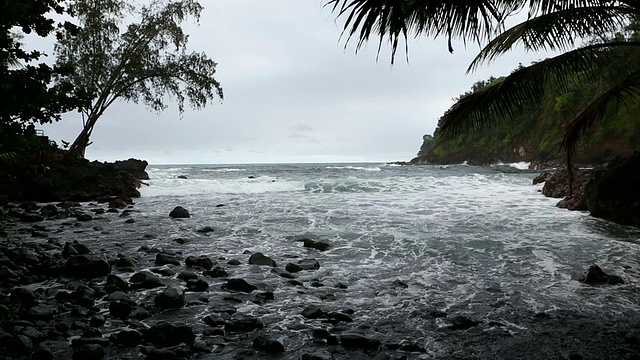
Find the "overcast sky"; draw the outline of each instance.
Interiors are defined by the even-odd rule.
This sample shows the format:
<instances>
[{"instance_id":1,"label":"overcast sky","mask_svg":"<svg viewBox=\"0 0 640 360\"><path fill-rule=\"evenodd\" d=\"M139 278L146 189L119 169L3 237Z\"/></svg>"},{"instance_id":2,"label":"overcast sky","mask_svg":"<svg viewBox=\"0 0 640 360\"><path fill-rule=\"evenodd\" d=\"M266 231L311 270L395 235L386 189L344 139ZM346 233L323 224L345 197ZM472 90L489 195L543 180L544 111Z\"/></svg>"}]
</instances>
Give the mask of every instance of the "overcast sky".
<instances>
[{"instance_id":1,"label":"overcast sky","mask_svg":"<svg viewBox=\"0 0 640 360\"><path fill-rule=\"evenodd\" d=\"M345 49L340 37L342 23L318 0L201 0L204 10L199 26L190 22L184 26L190 35L190 48L203 51L218 63L216 79L223 85L225 100L221 103L215 101L202 111L187 110L181 120L174 103L161 115L148 111L144 105L115 103L97 123L92 136L93 143L87 150L86 157L92 160L114 160L134 157L148 160L152 164L203 164L289 162L346 162L411 160L420 148L423 134L432 134L442 113L452 105L452 98L466 91L476 81L507 74L520 63L527 64L546 55L513 52L469 75L464 72L478 50L478 46L457 44L454 54L449 54L445 41L425 38L409 41L409 63L401 52L394 65L390 66L388 47L384 47L376 61L377 43L372 43L356 54L352 43ZM78 114L68 114L62 122L43 127L52 140L72 141L82 128Z\"/></svg>"}]
</instances>

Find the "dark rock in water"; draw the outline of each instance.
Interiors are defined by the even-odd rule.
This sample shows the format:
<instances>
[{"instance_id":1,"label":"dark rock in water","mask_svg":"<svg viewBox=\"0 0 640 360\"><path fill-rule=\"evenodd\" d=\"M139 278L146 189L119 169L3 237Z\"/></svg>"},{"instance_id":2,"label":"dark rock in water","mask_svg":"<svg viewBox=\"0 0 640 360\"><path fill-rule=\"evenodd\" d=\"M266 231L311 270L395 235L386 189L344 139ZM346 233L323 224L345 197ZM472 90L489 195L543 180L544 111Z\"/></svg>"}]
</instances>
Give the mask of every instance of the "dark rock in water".
<instances>
[{"instance_id":1,"label":"dark rock in water","mask_svg":"<svg viewBox=\"0 0 640 360\"><path fill-rule=\"evenodd\" d=\"M70 295L71 299L76 303L81 305L87 307L93 306L97 296L96 291L92 288L84 284L80 284Z\"/></svg>"},{"instance_id":2,"label":"dark rock in water","mask_svg":"<svg viewBox=\"0 0 640 360\"><path fill-rule=\"evenodd\" d=\"M143 333L145 340L153 344L164 346L171 346L183 343L190 345L194 343L196 336L192 328L186 325L175 325L165 322L161 322L152 326Z\"/></svg>"},{"instance_id":3,"label":"dark rock in water","mask_svg":"<svg viewBox=\"0 0 640 360\"><path fill-rule=\"evenodd\" d=\"M108 274L106 279L105 288L106 292L123 291L127 291L129 288L127 281L123 279L118 276L112 274Z\"/></svg>"},{"instance_id":4,"label":"dark rock in water","mask_svg":"<svg viewBox=\"0 0 640 360\"><path fill-rule=\"evenodd\" d=\"M155 306L159 308L164 310L169 309L177 309L183 307L185 304L185 296L184 292L181 288L171 285L159 293L155 297Z\"/></svg>"},{"instance_id":5,"label":"dark rock in water","mask_svg":"<svg viewBox=\"0 0 640 360\"><path fill-rule=\"evenodd\" d=\"M136 222L137 221L133 218L130 218L126 220L125 221L126 224L131 224Z\"/></svg>"},{"instance_id":6,"label":"dark rock in water","mask_svg":"<svg viewBox=\"0 0 640 360\"><path fill-rule=\"evenodd\" d=\"M87 221L91 221L93 218L90 214L84 213L80 213L76 215L76 219L79 221L83 221L83 222Z\"/></svg>"},{"instance_id":7,"label":"dark rock in water","mask_svg":"<svg viewBox=\"0 0 640 360\"><path fill-rule=\"evenodd\" d=\"M302 239L303 243L303 246L306 247L316 249L320 251L325 251L330 249L331 248L331 244L322 241L318 241L310 239Z\"/></svg>"},{"instance_id":8,"label":"dark rock in water","mask_svg":"<svg viewBox=\"0 0 640 360\"><path fill-rule=\"evenodd\" d=\"M301 315L306 318L311 319L326 318L326 311L324 311L321 307L314 305L309 305L302 311Z\"/></svg>"},{"instance_id":9,"label":"dark rock in water","mask_svg":"<svg viewBox=\"0 0 640 360\"><path fill-rule=\"evenodd\" d=\"M209 286L209 285L205 280L201 279L191 279L189 280L188 280L186 285L188 290L194 292L202 292L208 290Z\"/></svg>"},{"instance_id":10,"label":"dark rock in water","mask_svg":"<svg viewBox=\"0 0 640 360\"><path fill-rule=\"evenodd\" d=\"M62 255L65 257L69 257L77 255L83 255L90 254L91 250L83 244L80 243L76 241L72 242L74 243L66 242L65 244L62 251Z\"/></svg>"},{"instance_id":11,"label":"dark rock in water","mask_svg":"<svg viewBox=\"0 0 640 360\"><path fill-rule=\"evenodd\" d=\"M358 333L345 333L340 336L340 343L343 347L364 349L369 350L377 349L380 345L380 341L374 338L368 337L362 334Z\"/></svg>"},{"instance_id":12,"label":"dark rock in water","mask_svg":"<svg viewBox=\"0 0 640 360\"><path fill-rule=\"evenodd\" d=\"M201 255L203 256L188 256L185 260L185 262L186 266L197 267L203 268L207 270L212 269L214 265L214 262L207 256Z\"/></svg>"},{"instance_id":13,"label":"dark rock in water","mask_svg":"<svg viewBox=\"0 0 640 360\"><path fill-rule=\"evenodd\" d=\"M393 287L397 288L401 288L405 289L408 288L408 284L401 280L397 279L393 281L392 286Z\"/></svg>"},{"instance_id":14,"label":"dark rock in water","mask_svg":"<svg viewBox=\"0 0 640 360\"><path fill-rule=\"evenodd\" d=\"M149 289L166 285L159 279L159 277L147 271L142 271L134 274L129 280L131 284L131 288L142 288Z\"/></svg>"},{"instance_id":15,"label":"dark rock in water","mask_svg":"<svg viewBox=\"0 0 640 360\"><path fill-rule=\"evenodd\" d=\"M176 271L169 267L165 266L152 268L150 269L152 273L158 274L164 276L172 276L176 274Z\"/></svg>"},{"instance_id":16,"label":"dark rock in water","mask_svg":"<svg viewBox=\"0 0 640 360\"><path fill-rule=\"evenodd\" d=\"M107 261L95 255L78 255L70 258L65 264L65 270L68 275L78 278L93 278L107 276L111 271L111 267Z\"/></svg>"},{"instance_id":17,"label":"dark rock in water","mask_svg":"<svg viewBox=\"0 0 640 360\"><path fill-rule=\"evenodd\" d=\"M414 343L400 342L402 343L393 343L385 344L385 348L386 347L391 350L397 350L407 352L425 353L426 349Z\"/></svg>"},{"instance_id":18,"label":"dark rock in water","mask_svg":"<svg viewBox=\"0 0 640 360\"><path fill-rule=\"evenodd\" d=\"M258 265L269 266L276 267L277 265L275 261L259 252L252 254L249 259L249 264Z\"/></svg>"},{"instance_id":19,"label":"dark rock in water","mask_svg":"<svg viewBox=\"0 0 640 360\"><path fill-rule=\"evenodd\" d=\"M288 263L285 268L288 272L292 273L299 272L305 270L316 270L320 268L320 264L314 259L306 259L298 261L298 263Z\"/></svg>"},{"instance_id":20,"label":"dark rock in water","mask_svg":"<svg viewBox=\"0 0 640 360\"><path fill-rule=\"evenodd\" d=\"M143 339L142 335L139 331L130 329L126 329L119 332L112 334L109 338L111 343L125 347L134 347L141 343Z\"/></svg>"},{"instance_id":21,"label":"dark rock in water","mask_svg":"<svg viewBox=\"0 0 640 360\"><path fill-rule=\"evenodd\" d=\"M204 323L210 326L214 327L219 326L223 326L226 324L226 320L221 316L216 314L211 314L203 318ZM228 314L226 318L229 318Z\"/></svg>"},{"instance_id":22,"label":"dark rock in water","mask_svg":"<svg viewBox=\"0 0 640 360\"><path fill-rule=\"evenodd\" d=\"M121 256L117 261L115 265L116 268L132 268L136 265L135 264L132 259L126 256Z\"/></svg>"},{"instance_id":23,"label":"dark rock in water","mask_svg":"<svg viewBox=\"0 0 640 360\"><path fill-rule=\"evenodd\" d=\"M481 323L479 321L475 321L463 316L456 316L451 319L451 325L447 328L454 330L465 330L476 326Z\"/></svg>"},{"instance_id":24,"label":"dark rock in water","mask_svg":"<svg viewBox=\"0 0 640 360\"><path fill-rule=\"evenodd\" d=\"M333 356L328 352L324 352L320 353L306 353L302 354L300 359L303 360L332 360Z\"/></svg>"},{"instance_id":25,"label":"dark rock in water","mask_svg":"<svg viewBox=\"0 0 640 360\"><path fill-rule=\"evenodd\" d=\"M264 335L260 335L253 340L253 347L260 350L266 351L272 353L281 353L285 351L283 344L276 340L274 340Z\"/></svg>"},{"instance_id":26,"label":"dark rock in water","mask_svg":"<svg viewBox=\"0 0 640 360\"><path fill-rule=\"evenodd\" d=\"M28 337L20 334L13 337L10 347L11 347L19 354L26 354L30 353L33 348L33 344L32 340Z\"/></svg>"},{"instance_id":27,"label":"dark rock in water","mask_svg":"<svg viewBox=\"0 0 640 360\"><path fill-rule=\"evenodd\" d=\"M226 283L221 286L226 289L239 291L249 293L253 291L258 289L257 287L249 283L243 279L235 278L231 278L233 279L229 279Z\"/></svg>"},{"instance_id":28,"label":"dark rock in water","mask_svg":"<svg viewBox=\"0 0 640 360\"><path fill-rule=\"evenodd\" d=\"M17 287L12 290L9 300L13 303L19 303L27 307L30 307L38 304L38 300L35 294L30 289L26 288Z\"/></svg>"},{"instance_id":29,"label":"dark rock in water","mask_svg":"<svg viewBox=\"0 0 640 360\"><path fill-rule=\"evenodd\" d=\"M230 265L234 266L241 265L241 262L239 260L235 259L232 259L228 261L227 264Z\"/></svg>"},{"instance_id":30,"label":"dark rock in water","mask_svg":"<svg viewBox=\"0 0 640 360\"><path fill-rule=\"evenodd\" d=\"M181 344L173 346L166 348L158 348L151 346L146 346L141 348L140 352L146 356L145 359L148 360L162 360L185 359L190 359L192 356L192 352L190 347L185 344Z\"/></svg>"},{"instance_id":31,"label":"dark rock in water","mask_svg":"<svg viewBox=\"0 0 640 360\"><path fill-rule=\"evenodd\" d=\"M332 320L332 323L343 322L353 322L352 318L348 315L344 313L335 311L331 311L326 314L326 317L331 320Z\"/></svg>"},{"instance_id":32,"label":"dark rock in water","mask_svg":"<svg viewBox=\"0 0 640 360\"><path fill-rule=\"evenodd\" d=\"M210 270L205 270L203 273L204 276L208 276L214 278L224 277L228 277L228 273L222 268L218 266Z\"/></svg>"},{"instance_id":33,"label":"dark rock in water","mask_svg":"<svg viewBox=\"0 0 640 360\"><path fill-rule=\"evenodd\" d=\"M41 304L33 306L29 309L28 313L28 317L33 320L50 321L57 313L57 309L52 306Z\"/></svg>"},{"instance_id":34,"label":"dark rock in water","mask_svg":"<svg viewBox=\"0 0 640 360\"><path fill-rule=\"evenodd\" d=\"M263 329L264 325L260 320L254 317L248 316L235 316L225 323L225 329L230 332L250 332L259 329Z\"/></svg>"},{"instance_id":35,"label":"dark rock in water","mask_svg":"<svg viewBox=\"0 0 640 360\"><path fill-rule=\"evenodd\" d=\"M131 305L125 302L119 301L114 301L109 304L109 313L115 318L127 318L131 315L132 309Z\"/></svg>"},{"instance_id":36,"label":"dark rock in water","mask_svg":"<svg viewBox=\"0 0 640 360\"><path fill-rule=\"evenodd\" d=\"M215 230L213 227L209 226L204 226L204 227L197 229L196 232L200 233L204 233L204 234L212 232L216 231Z\"/></svg>"},{"instance_id":37,"label":"dark rock in water","mask_svg":"<svg viewBox=\"0 0 640 360\"><path fill-rule=\"evenodd\" d=\"M108 207L111 208L125 208L127 207L127 203L123 200L118 198L114 198L109 201Z\"/></svg>"},{"instance_id":38,"label":"dark rock in water","mask_svg":"<svg viewBox=\"0 0 640 360\"><path fill-rule=\"evenodd\" d=\"M104 325L106 322L106 320L104 316L100 314L97 314L90 318L90 325L95 327L99 327Z\"/></svg>"},{"instance_id":39,"label":"dark rock in water","mask_svg":"<svg viewBox=\"0 0 640 360\"><path fill-rule=\"evenodd\" d=\"M30 223L35 222L39 222L44 220L44 217L38 214L29 213L25 213L20 216L20 221L22 222L26 222Z\"/></svg>"},{"instance_id":40,"label":"dark rock in water","mask_svg":"<svg viewBox=\"0 0 640 360\"><path fill-rule=\"evenodd\" d=\"M199 278L198 277L198 275L196 273L189 271L184 270L180 272L177 277L178 279L186 281Z\"/></svg>"},{"instance_id":41,"label":"dark rock in water","mask_svg":"<svg viewBox=\"0 0 640 360\"><path fill-rule=\"evenodd\" d=\"M155 261L155 265L164 265L169 264L179 266L180 264L180 260L175 256L167 254L161 253L160 253L156 255Z\"/></svg>"},{"instance_id":42,"label":"dark rock in water","mask_svg":"<svg viewBox=\"0 0 640 360\"><path fill-rule=\"evenodd\" d=\"M72 360L100 360L104 358L104 351L103 347L97 344L84 344L74 349L73 355L72 356Z\"/></svg>"},{"instance_id":43,"label":"dark rock in water","mask_svg":"<svg viewBox=\"0 0 640 360\"><path fill-rule=\"evenodd\" d=\"M180 179L187 179L189 178L185 175L178 175L177 178Z\"/></svg>"},{"instance_id":44,"label":"dark rock in water","mask_svg":"<svg viewBox=\"0 0 640 360\"><path fill-rule=\"evenodd\" d=\"M276 274L281 277L290 279L294 279L295 277L294 275L280 268L273 268L271 271L271 272Z\"/></svg>"},{"instance_id":45,"label":"dark rock in water","mask_svg":"<svg viewBox=\"0 0 640 360\"><path fill-rule=\"evenodd\" d=\"M579 281L590 285L594 285L607 284L612 285L619 284L623 284L624 282L621 277L614 275L609 275L604 272L599 266L594 264L590 266L587 272L580 277Z\"/></svg>"},{"instance_id":46,"label":"dark rock in water","mask_svg":"<svg viewBox=\"0 0 640 360\"><path fill-rule=\"evenodd\" d=\"M170 213L169 216L173 218L189 218L191 217L189 212L184 208L180 206L176 206Z\"/></svg>"},{"instance_id":47,"label":"dark rock in water","mask_svg":"<svg viewBox=\"0 0 640 360\"><path fill-rule=\"evenodd\" d=\"M266 292L261 292L256 294L254 298L258 301L267 301L274 300L275 298L274 293L270 291L264 291Z\"/></svg>"}]
</instances>

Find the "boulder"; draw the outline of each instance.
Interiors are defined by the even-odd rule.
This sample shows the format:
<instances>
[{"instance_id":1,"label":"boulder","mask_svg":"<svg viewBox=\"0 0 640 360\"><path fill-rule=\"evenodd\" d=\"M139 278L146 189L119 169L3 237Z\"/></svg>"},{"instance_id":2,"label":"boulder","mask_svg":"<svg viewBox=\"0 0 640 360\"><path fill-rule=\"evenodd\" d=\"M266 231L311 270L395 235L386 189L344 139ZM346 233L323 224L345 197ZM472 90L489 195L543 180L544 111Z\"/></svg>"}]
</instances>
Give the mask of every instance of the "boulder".
<instances>
[{"instance_id":1,"label":"boulder","mask_svg":"<svg viewBox=\"0 0 640 360\"><path fill-rule=\"evenodd\" d=\"M80 278L93 278L107 276L111 271L111 266L107 261L95 255L90 255L81 255L73 256L66 262L64 267L67 274L73 277Z\"/></svg>"},{"instance_id":2,"label":"boulder","mask_svg":"<svg viewBox=\"0 0 640 360\"><path fill-rule=\"evenodd\" d=\"M249 264L267 266L276 267L277 265L275 261L259 252L252 254L249 259Z\"/></svg>"},{"instance_id":3,"label":"boulder","mask_svg":"<svg viewBox=\"0 0 640 360\"><path fill-rule=\"evenodd\" d=\"M624 282L621 277L614 275L610 275L605 273L599 266L594 264L589 267L588 271L579 278L579 281L591 285L596 285L607 284L612 285L619 284L623 284Z\"/></svg>"},{"instance_id":4,"label":"boulder","mask_svg":"<svg viewBox=\"0 0 640 360\"><path fill-rule=\"evenodd\" d=\"M622 224L640 227L640 182L640 152L635 152L630 158L617 158L610 163L606 168L595 172L592 179L585 186L585 194L587 206L592 216L602 218Z\"/></svg>"},{"instance_id":5,"label":"boulder","mask_svg":"<svg viewBox=\"0 0 640 360\"><path fill-rule=\"evenodd\" d=\"M353 332L355 333L345 333L340 336L340 343L343 347L364 349L367 350L372 350L377 349L380 345L380 341L374 338L368 337L362 334Z\"/></svg>"},{"instance_id":6,"label":"boulder","mask_svg":"<svg viewBox=\"0 0 640 360\"><path fill-rule=\"evenodd\" d=\"M109 304L109 313L115 318L121 318L125 319L129 317L132 311L133 310L131 305L126 302L120 301L114 301Z\"/></svg>"},{"instance_id":7,"label":"boulder","mask_svg":"<svg viewBox=\"0 0 640 360\"><path fill-rule=\"evenodd\" d=\"M242 292L249 293L255 290L258 290L256 286L249 283L243 279L235 278L231 278L233 279L229 279L226 283L221 286L226 289L231 290L240 291Z\"/></svg>"},{"instance_id":8,"label":"boulder","mask_svg":"<svg viewBox=\"0 0 640 360\"><path fill-rule=\"evenodd\" d=\"M209 286L209 285L205 280L201 279L189 279L191 280L187 280L187 284L186 285L188 290L194 292L202 292L208 290Z\"/></svg>"},{"instance_id":9,"label":"boulder","mask_svg":"<svg viewBox=\"0 0 640 360\"><path fill-rule=\"evenodd\" d=\"M160 280L160 278L148 271L142 271L136 273L132 275L129 281L131 283L130 287L136 289L140 288L149 289L158 287L166 285Z\"/></svg>"},{"instance_id":10,"label":"boulder","mask_svg":"<svg viewBox=\"0 0 640 360\"><path fill-rule=\"evenodd\" d=\"M169 216L173 218L190 218L191 216L189 212L184 208L180 206L176 206L170 213Z\"/></svg>"},{"instance_id":11,"label":"boulder","mask_svg":"<svg viewBox=\"0 0 640 360\"><path fill-rule=\"evenodd\" d=\"M207 270L212 269L214 265L214 262L208 257L203 255L201 256L188 256L185 260L185 262L186 266L203 268Z\"/></svg>"},{"instance_id":12,"label":"boulder","mask_svg":"<svg viewBox=\"0 0 640 360\"><path fill-rule=\"evenodd\" d=\"M291 273L299 272L305 270L316 270L320 268L320 266L319 262L314 259L303 259L305 260L301 260L296 263L288 263L284 269Z\"/></svg>"},{"instance_id":13,"label":"boulder","mask_svg":"<svg viewBox=\"0 0 640 360\"><path fill-rule=\"evenodd\" d=\"M231 332L250 332L256 330L261 329L265 326L260 320L251 316L247 316L239 315L235 316L225 323L225 330Z\"/></svg>"},{"instance_id":14,"label":"boulder","mask_svg":"<svg viewBox=\"0 0 640 360\"><path fill-rule=\"evenodd\" d=\"M125 208L127 207L127 203L123 200L119 198L114 198L109 201L108 207L111 208Z\"/></svg>"},{"instance_id":15,"label":"boulder","mask_svg":"<svg viewBox=\"0 0 640 360\"><path fill-rule=\"evenodd\" d=\"M312 248L320 251L324 251L328 250L332 247L331 246L328 242L318 241L310 239L302 239L304 248L305 247Z\"/></svg>"},{"instance_id":16,"label":"boulder","mask_svg":"<svg viewBox=\"0 0 640 360\"><path fill-rule=\"evenodd\" d=\"M206 233L214 232L215 230L213 227L209 226L204 226L204 227L197 229L196 232L201 233L208 234Z\"/></svg>"},{"instance_id":17,"label":"boulder","mask_svg":"<svg viewBox=\"0 0 640 360\"><path fill-rule=\"evenodd\" d=\"M465 330L476 326L481 323L478 321L472 320L467 317L463 316L455 316L451 320L451 325L447 328L454 330Z\"/></svg>"},{"instance_id":18,"label":"boulder","mask_svg":"<svg viewBox=\"0 0 640 360\"><path fill-rule=\"evenodd\" d=\"M143 333L144 337L147 342L163 346L172 346L184 343L191 346L194 343L196 336L192 328L186 325L175 325L165 322L161 322L152 326Z\"/></svg>"},{"instance_id":19,"label":"boulder","mask_svg":"<svg viewBox=\"0 0 640 360\"><path fill-rule=\"evenodd\" d=\"M167 264L179 266L180 264L180 260L175 256L168 254L162 253L160 253L156 255L155 261L155 265L161 266L163 265L167 265Z\"/></svg>"},{"instance_id":20,"label":"boulder","mask_svg":"<svg viewBox=\"0 0 640 360\"><path fill-rule=\"evenodd\" d=\"M253 343L253 347L257 349L265 351L271 353L281 353L285 351L283 344L276 340L274 340L264 335L259 335L258 337L254 338Z\"/></svg>"},{"instance_id":21,"label":"boulder","mask_svg":"<svg viewBox=\"0 0 640 360\"><path fill-rule=\"evenodd\" d=\"M91 250L83 244L80 243L76 241L72 242L74 243L66 242L65 244L62 251L62 255L65 257L70 257L70 256L90 254Z\"/></svg>"},{"instance_id":22,"label":"boulder","mask_svg":"<svg viewBox=\"0 0 640 360\"><path fill-rule=\"evenodd\" d=\"M113 334L109 338L111 343L125 347L134 347L141 343L143 339L142 335L139 331L131 329L125 329Z\"/></svg>"},{"instance_id":23,"label":"boulder","mask_svg":"<svg viewBox=\"0 0 640 360\"><path fill-rule=\"evenodd\" d=\"M163 310L170 309L179 309L185 305L185 296L184 292L181 288L171 285L156 295L154 300L155 306Z\"/></svg>"},{"instance_id":24,"label":"boulder","mask_svg":"<svg viewBox=\"0 0 640 360\"><path fill-rule=\"evenodd\" d=\"M228 277L228 273L221 267L217 266L212 269L203 271L203 276L208 276L214 278L224 277Z\"/></svg>"}]
</instances>

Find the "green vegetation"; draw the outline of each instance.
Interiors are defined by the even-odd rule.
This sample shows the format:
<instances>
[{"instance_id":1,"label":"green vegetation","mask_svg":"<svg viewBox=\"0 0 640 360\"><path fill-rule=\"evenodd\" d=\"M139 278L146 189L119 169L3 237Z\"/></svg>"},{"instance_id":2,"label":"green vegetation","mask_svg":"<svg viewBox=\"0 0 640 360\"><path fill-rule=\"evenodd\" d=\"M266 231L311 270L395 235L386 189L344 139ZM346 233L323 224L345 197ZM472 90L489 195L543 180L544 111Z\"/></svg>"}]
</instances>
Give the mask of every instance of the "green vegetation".
<instances>
[{"instance_id":1,"label":"green vegetation","mask_svg":"<svg viewBox=\"0 0 640 360\"><path fill-rule=\"evenodd\" d=\"M127 0L75 0L71 9L81 28L74 36L58 38L56 49L58 64L70 63L76 70L65 78L77 87L85 90L90 98L79 107L84 119L84 128L69 148L67 158L83 157L85 148L90 144L89 139L97 121L116 100L130 101L135 103L142 102L154 111L161 111L167 108L166 101L168 95L177 102L179 111L183 113L186 100L195 109L204 108L209 101L217 97L222 99L222 88L214 77L217 64L203 53L193 52L187 54L188 35L183 32L181 25L187 18L199 19L203 7L196 0L160 0L151 2L148 6L137 6ZM123 27L123 19L137 19L132 23Z\"/></svg>"}]
</instances>

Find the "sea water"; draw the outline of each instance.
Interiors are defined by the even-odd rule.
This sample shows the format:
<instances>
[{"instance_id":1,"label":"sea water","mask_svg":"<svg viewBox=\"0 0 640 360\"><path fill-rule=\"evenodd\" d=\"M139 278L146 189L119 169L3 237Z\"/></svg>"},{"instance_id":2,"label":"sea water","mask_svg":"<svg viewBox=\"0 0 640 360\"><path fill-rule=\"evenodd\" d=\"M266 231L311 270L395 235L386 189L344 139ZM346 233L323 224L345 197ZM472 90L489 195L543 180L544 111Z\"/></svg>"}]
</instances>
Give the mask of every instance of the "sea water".
<instances>
[{"instance_id":1,"label":"sea water","mask_svg":"<svg viewBox=\"0 0 640 360\"><path fill-rule=\"evenodd\" d=\"M179 249L184 254L205 254L228 259L240 259L244 265L231 270L232 275L274 290L275 300L262 306L249 303L239 306L239 311L262 317L275 335L279 333L288 347L304 346L306 339L285 333L301 322L300 311L309 304L323 304L335 309L355 309L353 327L375 332L389 341L413 340L435 357L441 351L453 351L457 345L450 340L443 340L438 330L447 328L453 315L480 321L485 332L497 327L506 336L517 336L537 327L535 317L561 312L604 321L636 315L640 309L640 295L636 288L640 274L638 230L591 217L588 213L563 210L554 206L558 199L545 198L531 181L537 173L522 169L522 164L485 167L461 166L394 166L383 164L356 164L179 165L148 167L150 178L136 202L136 225L166 240L186 237L189 241ZM285 285L279 277L246 264L249 254L260 252L276 260L281 266L301 258L315 258L321 265L317 271L299 273L302 282L314 280L325 286L307 290ZM578 276L594 263L624 279L625 285L594 287L577 282ZM323 252L302 247L302 237L331 242L331 250ZM192 214L190 219L176 220L168 218L169 211L180 204ZM427 315L435 309L450 316L436 319ZM210 225L215 231L205 235L195 230ZM334 291L336 283L348 286L346 290Z\"/></svg>"}]
</instances>

